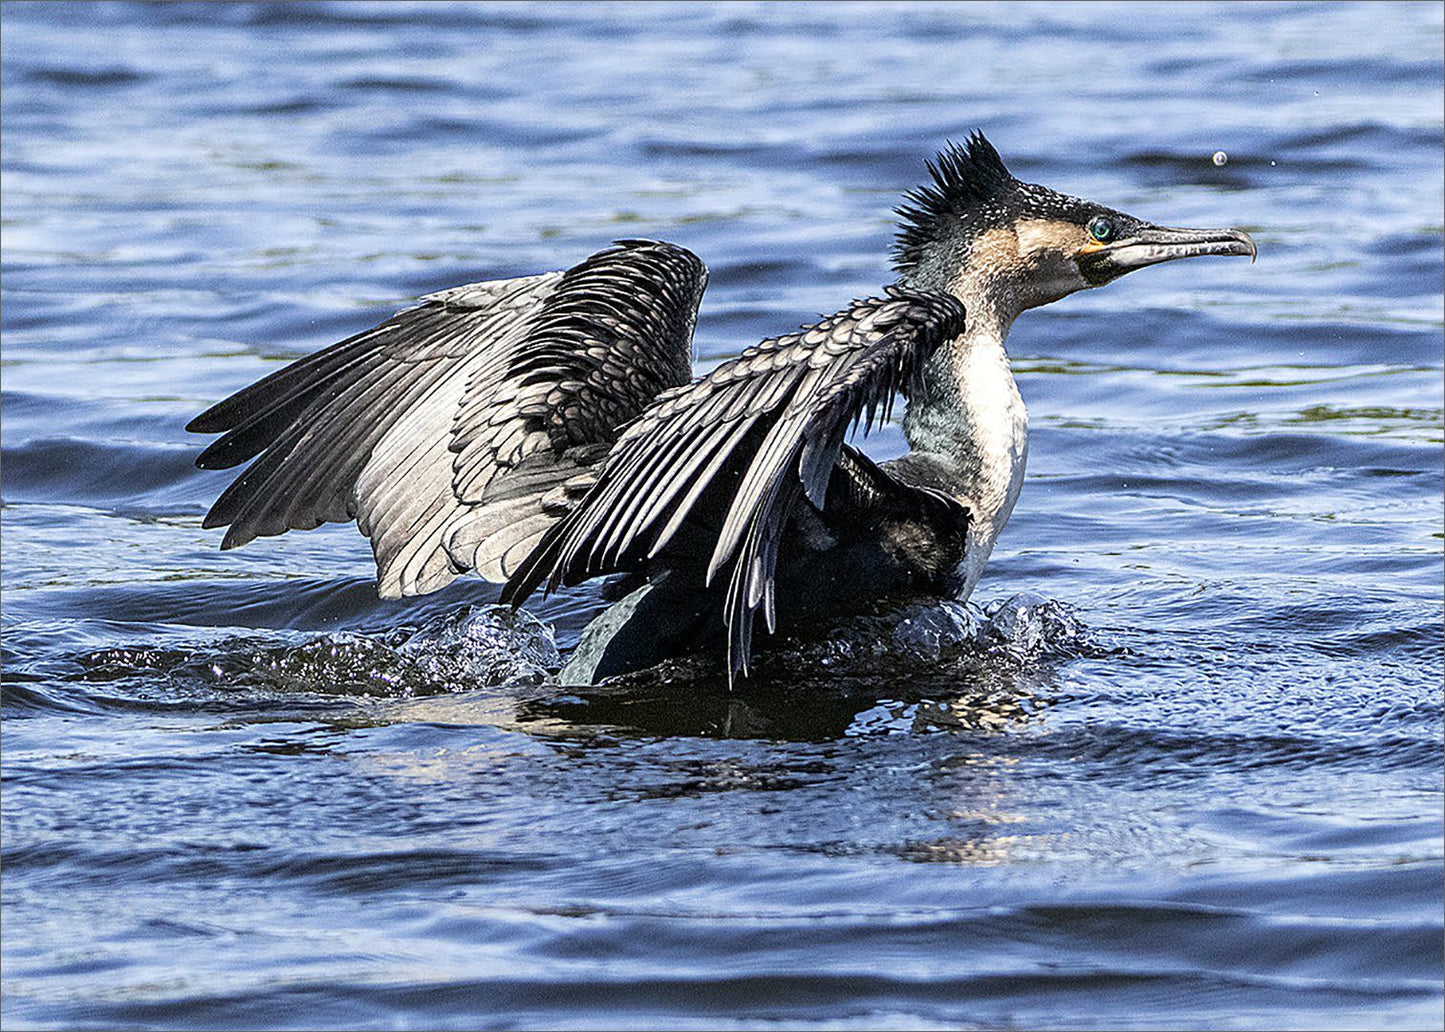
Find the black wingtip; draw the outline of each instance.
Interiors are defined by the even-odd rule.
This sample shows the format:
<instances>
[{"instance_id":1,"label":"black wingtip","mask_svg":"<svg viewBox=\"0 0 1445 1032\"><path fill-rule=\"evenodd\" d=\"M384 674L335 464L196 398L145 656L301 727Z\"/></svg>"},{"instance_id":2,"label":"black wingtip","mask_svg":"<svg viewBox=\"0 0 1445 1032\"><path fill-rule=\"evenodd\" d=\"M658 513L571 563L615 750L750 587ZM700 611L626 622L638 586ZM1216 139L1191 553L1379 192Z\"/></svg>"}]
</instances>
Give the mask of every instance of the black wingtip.
<instances>
[{"instance_id":1,"label":"black wingtip","mask_svg":"<svg viewBox=\"0 0 1445 1032\"><path fill-rule=\"evenodd\" d=\"M194 460L195 466L200 469L213 470L229 469L237 465L239 461L227 461L224 456L217 455L217 445L222 444L224 439L214 442L202 451ZM211 431L191 431L195 432L213 432Z\"/></svg>"},{"instance_id":2,"label":"black wingtip","mask_svg":"<svg viewBox=\"0 0 1445 1032\"><path fill-rule=\"evenodd\" d=\"M519 609L541 584L546 577L548 570L555 561L554 547L559 531L566 523L565 518L548 528L531 552L526 556L502 587L499 597L500 604L511 606L514 610Z\"/></svg>"},{"instance_id":3,"label":"black wingtip","mask_svg":"<svg viewBox=\"0 0 1445 1032\"><path fill-rule=\"evenodd\" d=\"M201 434L213 434L222 432L230 428L226 421L220 417L218 410L222 406L218 404L212 406L191 419L185 426L185 430L190 433Z\"/></svg>"}]
</instances>

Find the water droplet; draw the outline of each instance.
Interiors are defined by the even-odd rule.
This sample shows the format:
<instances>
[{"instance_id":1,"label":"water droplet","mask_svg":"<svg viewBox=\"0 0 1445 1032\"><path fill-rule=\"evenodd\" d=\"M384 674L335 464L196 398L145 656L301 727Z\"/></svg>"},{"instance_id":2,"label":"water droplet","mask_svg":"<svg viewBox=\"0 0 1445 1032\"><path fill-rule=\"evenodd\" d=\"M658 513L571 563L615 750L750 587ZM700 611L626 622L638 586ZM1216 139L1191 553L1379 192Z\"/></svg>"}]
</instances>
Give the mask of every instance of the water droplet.
<instances>
[{"instance_id":1,"label":"water droplet","mask_svg":"<svg viewBox=\"0 0 1445 1032\"><path fill-rule=\"evenodd\" d=\"M1224 166L1229 160L1226 152L1220 150L1215 152L1212 157L1213 164L1217 166Z\"/></svg>"}]
</instances>

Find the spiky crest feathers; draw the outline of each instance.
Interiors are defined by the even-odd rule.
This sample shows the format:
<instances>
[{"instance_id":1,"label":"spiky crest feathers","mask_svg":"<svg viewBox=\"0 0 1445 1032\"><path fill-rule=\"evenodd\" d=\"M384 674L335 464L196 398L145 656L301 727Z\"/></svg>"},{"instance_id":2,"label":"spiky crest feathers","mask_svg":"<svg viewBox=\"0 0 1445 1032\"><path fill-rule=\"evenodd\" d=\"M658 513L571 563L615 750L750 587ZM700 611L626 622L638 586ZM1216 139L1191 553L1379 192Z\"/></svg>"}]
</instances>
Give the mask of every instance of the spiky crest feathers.
<instances>
[{"instance_id":1,"label":"spiky crest feathers","mask_svg":"<svg viewBox=\"0 0 1445 1032\"><path fill-rule=\"evenodd\" d=\"M950 141L936 158L925 164L932 182L908 191L895 211L901 220L893 249L895 268L905 272L917 264L926 246L939 240L950 227L968 220L978 221L987 215L991 203L1018 182L1007 169L997 151L981 131L974 130L963 145Z\"/></svg>"}]
</instances>

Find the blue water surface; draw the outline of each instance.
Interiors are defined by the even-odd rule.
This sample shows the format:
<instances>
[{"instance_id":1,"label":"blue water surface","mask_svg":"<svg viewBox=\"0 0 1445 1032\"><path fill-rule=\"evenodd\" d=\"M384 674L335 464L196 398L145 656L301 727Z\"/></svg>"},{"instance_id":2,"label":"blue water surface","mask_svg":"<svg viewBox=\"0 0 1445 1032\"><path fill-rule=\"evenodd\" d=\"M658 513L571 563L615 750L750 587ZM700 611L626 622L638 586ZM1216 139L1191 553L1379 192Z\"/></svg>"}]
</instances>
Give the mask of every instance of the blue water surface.
<instances>
[{"instance_id":1,"label":"blue water surface","mask_svg":"<svg viewBox=\"0 0 1445 1032\"><path fill-rule=\"evenodd\" d=\"M3 798L3 1021L6 1028L1442 1027L1442 148L1442 9L1439 4L539 5L426 3L8 4L3 5ZM567 266L616 237L659 237L693 248L712 268L698 335L700 368L889 282L890 210L938 147L981 126L1018 175L1171 225L1239 225L1259 241L1259 262L1204 260L1146 271L1020 319L1008 344L1031 417L1030 478L971 610L926 610L795 648L742 692L678 674L572 694L544 678L600 604L594 588L562 594L516 619L489 608L497 588L469 579L426 599L378 602L367 542L344 526L219 551L200 518L229 475L196 470L186 420L226 394L434 289ZM883 458L904 448L892 425L867 442Z\"/></svg>"}]
</instances>

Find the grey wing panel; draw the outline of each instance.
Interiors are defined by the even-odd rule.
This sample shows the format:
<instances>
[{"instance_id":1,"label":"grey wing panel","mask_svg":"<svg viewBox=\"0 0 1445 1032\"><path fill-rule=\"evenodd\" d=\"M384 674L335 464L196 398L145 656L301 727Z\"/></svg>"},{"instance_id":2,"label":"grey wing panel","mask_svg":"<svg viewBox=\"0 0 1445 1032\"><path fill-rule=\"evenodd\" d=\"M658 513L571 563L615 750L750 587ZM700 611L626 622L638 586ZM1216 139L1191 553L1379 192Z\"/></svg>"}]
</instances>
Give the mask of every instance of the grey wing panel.
<instances>
[{"instance_id":1,"label":"grey wing panel","mask_svg":"<svg viewBox=\"0 0 1445 1032\"><path fill-rule=\"evenodd\" d=\"M421 303L342 343L297 362L230 397L193 420L188 429L199 432L227 431L196 460L204 468L226 468L252 458L256 460L221 496L205 518L205 527L230 526L222 547L236 547L254 538L356 517L356 482L376 447L405 415L446 402L449 383L464 383L468 365L507 346L507 339L555 288L560 272L514 280L479 284L425 297ZM455 402L446 414L448 430ZM448 478L441 483L450 495Z\"/></svg>"},{"instance_id":2,"label":"grey wing panel","mask_svg":"<svg viewBox=\"0 0 1445 1032\"><path fill-rule=\"evenodd\" d=\"M799 333L761 342L687 388L666 392L620 439L605 463L597 484L577 508L544 535L536 551L509 582L503 598L522 599L544 581L554 586L635 567L661 551L715 484L726 484L706 580L731 567L723 615L729 626L733 669L746 670L753 615L760 607L773 624L773 576L781 534L791 508L802 495L821 508L850 423L886 415L895 392L910 392L926 360L939 345L963 332L965 311L950 295L889 289L887 297L862 300Z\"/></svg>"}]
</instances>

